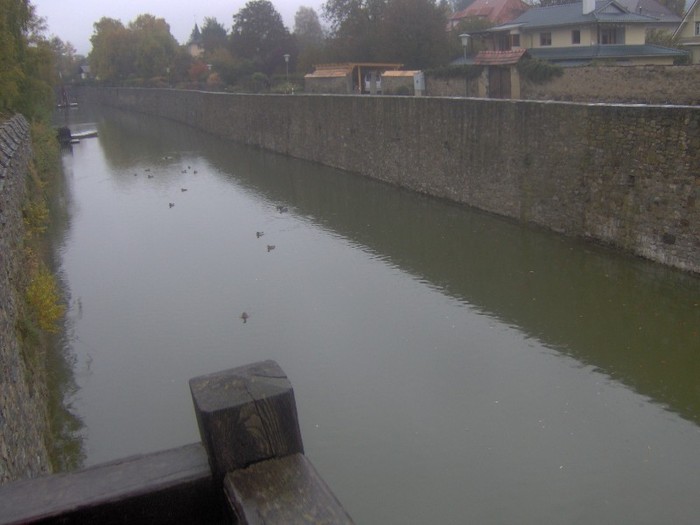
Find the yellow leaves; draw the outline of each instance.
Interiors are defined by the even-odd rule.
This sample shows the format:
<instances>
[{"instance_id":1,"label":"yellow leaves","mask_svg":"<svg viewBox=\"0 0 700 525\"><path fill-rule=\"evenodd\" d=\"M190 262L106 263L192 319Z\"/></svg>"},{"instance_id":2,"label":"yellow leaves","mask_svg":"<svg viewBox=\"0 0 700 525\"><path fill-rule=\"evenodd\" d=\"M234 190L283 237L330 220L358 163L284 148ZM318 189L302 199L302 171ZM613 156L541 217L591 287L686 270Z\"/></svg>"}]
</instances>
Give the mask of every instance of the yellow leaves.
<instances>
[{"instance_id":1,"label":"yellow leaves","mask_svg":"<svg viewBox=\"0 0 700 525\"><path fill-rule=\"evenodd\" d=\"M49 220L49 211L45 201L42 199L35 199L26 204L23 210L24 221L27 231L30 236L38 235L42 234L46 231Z\"/></svg>"},{"instance_id":2,"label":"yellow leaves","mask_svg":"<svg viewBox=\"0 0 700 525\"><path fill-rule=\"evenodd\" d=\"M44 267L41 267L31 281L27 289L26 296L27 302L33 311L35 317L39 327L43 330L53 333L59 331L58 322L65 312L65 307L60 301L60 295L58 286L54 277L50 271Z\"/></svg>"}]
</instances>

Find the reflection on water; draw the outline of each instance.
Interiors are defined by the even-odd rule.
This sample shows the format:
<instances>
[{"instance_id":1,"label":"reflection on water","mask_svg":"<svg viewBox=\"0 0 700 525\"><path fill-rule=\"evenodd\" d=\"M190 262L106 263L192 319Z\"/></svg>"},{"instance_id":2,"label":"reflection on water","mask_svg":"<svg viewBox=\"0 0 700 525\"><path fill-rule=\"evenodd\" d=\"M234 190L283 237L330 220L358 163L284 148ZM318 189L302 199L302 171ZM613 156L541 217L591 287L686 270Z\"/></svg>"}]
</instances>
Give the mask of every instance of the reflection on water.
<instances>
[{"instance_id":1,"label":"reflection on water","mask_svg":"<svg viewBox=\"0 0 700 525\"><path fill-rule=\"evenodd\" d=\"M350 176L332 177L333 170L234 146L224 149L209 136L192 134L186 128L172 127L165 134L160 121L142 121L138 116L119 114L127 129L104 127L111 139L105 143L106 157L114 167L132 169L135 157L139 163L158 162L153 151L202 151L213 166L225 172L235 156L236 182L270 202L287 203L300 216L349 240L434 287L522 331L550 347L589 364L695 422L700 422L700 287L700 279L589 244L526 228L513 222L402 191L363 178ZM142 140L143 136L156 137L156 149L151 141Z\"/></svg>"},{"instance_id":2,"label":"reflection on water","mask_svg":"<svg viewBox=\"0 0 700 525\"><path fill-rule=\"evenodd\" d=\"M319 166L236 146L172 123L119 111L88 117L100 130L99 140L78 145L66 162L74 217L62 251L63 266L74 301L76 367L81 371L76 404L86 424L87 463L184 443L197 438L185 381L195 375L271 357L279 361L295 386L306 450L358 523L476 522L539 523L579 522L625 523L692 522L700 478L700 383L700 279L594 246Z\"/></svg>"},{"instance_id":3,"label":"reflection on water","mask_svg":"<svg viewBox=\"0 0 700 525\"><path fill-rule=\"evenodd\" d=\"M75 378L75 356L72 350L72 321L68 316L64 321L63 333L51 335L50 346L52 350L46 355L48 407L51 435L47 441L53 472L69 471L81 467L85 458L82 435L84 424L72 405L72 400L77 393L78 387ZM46 237L50 248L49 252L50 265L58 274L58 280L64 299L70 302L69 285L60 269L61 261L56 259L70 226L69 203L70 195L62 181L58 180L52 184L49 203L51 221Z\"/></svg>"}]
</instances>

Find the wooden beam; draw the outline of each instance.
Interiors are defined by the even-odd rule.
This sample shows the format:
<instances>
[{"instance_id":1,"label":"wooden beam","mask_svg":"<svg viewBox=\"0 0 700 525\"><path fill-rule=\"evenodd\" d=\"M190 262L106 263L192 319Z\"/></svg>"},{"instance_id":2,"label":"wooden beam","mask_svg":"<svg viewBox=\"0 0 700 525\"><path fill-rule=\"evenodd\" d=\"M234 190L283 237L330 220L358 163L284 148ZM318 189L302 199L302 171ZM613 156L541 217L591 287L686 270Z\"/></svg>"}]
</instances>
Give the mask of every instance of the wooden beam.
<instances>
[{"instance_id":1,"label":"wooden beam","mask_svg":"<svg viewBox=\"0 0 700 525\"><path fill-rule=\"evenodd\" d=\"M303 447L292 386L285 374L275 361L266 361L194 378L189 381L201 437L207 451L216 483L221 483L226 472L246 467L256 462L296 453L303 453Z\"/></svg>"},{"instance_id":2,"label":"wooden beam","mask_svg":"<svg viewBox=\"0 0 700 525\"><path fill-rule=\"evenodd\" d=\"M224 488L238 525L275 525L302 524L349 525L353 522L326 484L305 456L298 453L284 458L268 460L228 474L224 482Z\"/></svg>"},{"instance_id":3,"label":"wooden beam","mask_svg":"<svg viewBox=\"0 0 700 525\"><path fill-rule=\"evenodd\" d=\"M97 523L106 525L127 524L221 523L224 515L220 492L215 490L205 451L200 443L150 454L134 456L74 472L14 482L0 487L0 525L39 524L78 524Z\"/></svg>"}]
</instances>

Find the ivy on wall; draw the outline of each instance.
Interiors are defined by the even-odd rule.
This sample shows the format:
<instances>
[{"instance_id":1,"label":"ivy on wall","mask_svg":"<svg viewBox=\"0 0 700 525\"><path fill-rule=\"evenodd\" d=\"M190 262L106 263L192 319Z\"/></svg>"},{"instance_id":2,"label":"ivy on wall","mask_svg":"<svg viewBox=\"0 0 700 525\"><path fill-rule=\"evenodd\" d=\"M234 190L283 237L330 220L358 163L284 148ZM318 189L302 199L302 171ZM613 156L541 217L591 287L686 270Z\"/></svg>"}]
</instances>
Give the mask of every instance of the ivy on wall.
<instances>
[{"instance_id":1,"label":"ivy on wall","mask_svg":"<svg viewBox=\"0 0 700 525\"><path fill-rule=\"evenodd\" d=\"M550 81L563 75L564 71L562 67L544 60L533 58L523 58L518 62L517 67L519 73L522 79L537 84L542 84Z\"/></svg>"}]
</instances>

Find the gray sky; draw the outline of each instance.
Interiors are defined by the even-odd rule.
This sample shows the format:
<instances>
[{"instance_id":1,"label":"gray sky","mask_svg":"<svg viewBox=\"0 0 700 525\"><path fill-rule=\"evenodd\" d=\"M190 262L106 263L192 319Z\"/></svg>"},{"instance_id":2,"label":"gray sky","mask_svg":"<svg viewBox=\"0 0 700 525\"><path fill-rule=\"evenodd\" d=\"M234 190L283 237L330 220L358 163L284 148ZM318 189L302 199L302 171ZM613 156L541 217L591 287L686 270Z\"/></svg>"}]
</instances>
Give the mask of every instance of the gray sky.
<instances>
[{"instance_id":1,"label":"gray sky","mask_svg":"<svg viewBox=\"0 0 700 525\"><path fill-rule=\"evenodd\" d=\"M201 26L205 17L213 17L230 32L233 15L243 7L249 0L208 0L204 1L160 0L30 0L35 7L38 15L46 19L48 24L48 36L58 36L61 40L70 42L76 49L79 54L87 55L91 48L90 41L93 31L93 24L103 17L118 19L125 25L134 20L138 15L147 13L163 19L170 25L171 34L182 44L186 43L196 22ZM294 16L298 8L302 5L314 8L320 16L320 7L323 0L271 0L289 30L293 30Z\"/></svg>"}]
</instances>

